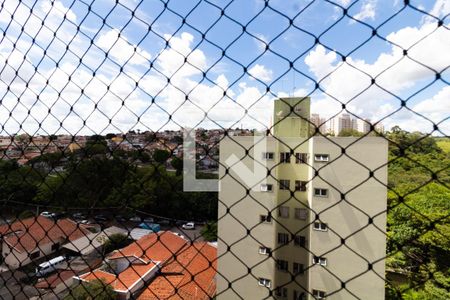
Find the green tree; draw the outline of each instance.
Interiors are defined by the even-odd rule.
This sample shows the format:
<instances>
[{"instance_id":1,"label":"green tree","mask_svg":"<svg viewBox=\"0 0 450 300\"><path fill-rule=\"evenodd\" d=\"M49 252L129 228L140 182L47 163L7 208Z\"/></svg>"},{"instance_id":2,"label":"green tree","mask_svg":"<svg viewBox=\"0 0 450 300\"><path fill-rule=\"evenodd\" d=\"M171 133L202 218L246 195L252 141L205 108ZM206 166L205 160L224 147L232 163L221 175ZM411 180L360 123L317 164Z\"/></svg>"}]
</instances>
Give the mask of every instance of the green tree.
<instances>
[{"instance_id":1,"label":"green tree","mask_svg":"<svg viewBox=\"0 0 450 300\"><path fill-rule=\"evenodd\" d=\"M342 129L338 135L340 137L351 137L349 136L360 137L364 134L356 130L352 129L344 129L343 131Z\"/></svg>"},{"instance_id":2,"label":"green tree","mask_svg":"<svg viewBox=\"0 0 450 300\"><path fill-rule=\"evenodd\" d=\"M202 228L201 233L202 237L207 241L217 241L217 222L207 222L205 226Z\"/></svg>"},{"instance_id":3,"label":"green tree","mask_svg":"<svg viewBox=\"0 0 450 300\"><path fill-rule=\"evenodd\" d=\"M176 175L178 176L182 174L183 166L183 160L177 157L174 157L171 161L171 165L176 171Z\"/></svg>"},{"instance_id":4,"label":"green tree","mask_svg":"<svg viewBox=\"0 0 450 300\"><path fill-rule=\"evenodd\" d=\"M161 164L162 164L166 162L170 156L170 152L166 150L156 149L153 154L153 159L157 162Z\"/></svg>"},{"instance_id":5,"label":"green tree","mask_svg":"<svg viewBox=\"0 0 450 300\"><path fill-rule=\"evenodd\" d=\"M103 247L104 247L104 253L109 253L115 250L120 249L130 244L131 241L126 234L117 233L109 236Z\"/></svg>"},{"instance_id":6,"label":"green tree","mask_svg":"<svg viewBox=\"0 0 450 300\"><path fill-rule=\"evenodd\" d=\"M100 280L95 280L87 282L83 282L78 285L71 290L69 294L63 299L68 300L106 300L117 299L117 296L111 286Z\"/></svg>"}]
</instances>

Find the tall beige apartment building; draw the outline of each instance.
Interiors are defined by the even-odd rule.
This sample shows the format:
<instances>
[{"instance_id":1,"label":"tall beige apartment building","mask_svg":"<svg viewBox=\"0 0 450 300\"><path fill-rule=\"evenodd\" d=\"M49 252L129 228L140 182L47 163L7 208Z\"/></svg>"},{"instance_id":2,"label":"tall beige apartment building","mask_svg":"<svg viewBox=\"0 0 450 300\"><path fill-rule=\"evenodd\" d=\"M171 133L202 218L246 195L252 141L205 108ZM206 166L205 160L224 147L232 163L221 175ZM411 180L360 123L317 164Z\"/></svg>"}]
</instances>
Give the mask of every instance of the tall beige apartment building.
<instances>
[{"instance_id":1,"label":"tall beige apartment building","mask_svg":"<svg viewBox=\"0 0 450 300\"><path fill-rule=\"evenodd\" d=\"M217 285L217 300L238 299L384 299L385 258L386 244L385 227L386 223L387 141L379 137L366 137L360 140L352 137L334 137L310 136L311 131L309 119L310 98L284 98L274 101L274 123L272 135L267 137L242 137L236 136L225 138L220 145L220 179L218 237L219 244Z\"/></svg>"}]
</instances>

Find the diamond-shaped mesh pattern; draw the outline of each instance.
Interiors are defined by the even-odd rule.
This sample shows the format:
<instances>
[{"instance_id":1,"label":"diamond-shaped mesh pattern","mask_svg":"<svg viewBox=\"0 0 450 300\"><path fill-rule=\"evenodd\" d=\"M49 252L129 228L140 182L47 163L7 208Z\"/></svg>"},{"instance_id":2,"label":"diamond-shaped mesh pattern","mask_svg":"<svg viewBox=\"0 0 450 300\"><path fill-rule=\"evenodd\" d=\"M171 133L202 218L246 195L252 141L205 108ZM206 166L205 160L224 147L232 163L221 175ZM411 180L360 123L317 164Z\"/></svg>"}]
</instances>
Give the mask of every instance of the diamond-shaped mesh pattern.
<instances>
[{"instance_id":1,"label":"diamond-shaped mesh pattern","mask_svg":"<svg viewBox=\"0 0 450 300\"><path fill-rule=\"evenodd\" d=\"M126 0L58 1L6 0L0 5L0 238L2 253L0 260L0 299L439 299L450 299L450 178L449 99L450 7L447 1L394 1L360 0L306 1Z\"/></svg>"}]
</instances>

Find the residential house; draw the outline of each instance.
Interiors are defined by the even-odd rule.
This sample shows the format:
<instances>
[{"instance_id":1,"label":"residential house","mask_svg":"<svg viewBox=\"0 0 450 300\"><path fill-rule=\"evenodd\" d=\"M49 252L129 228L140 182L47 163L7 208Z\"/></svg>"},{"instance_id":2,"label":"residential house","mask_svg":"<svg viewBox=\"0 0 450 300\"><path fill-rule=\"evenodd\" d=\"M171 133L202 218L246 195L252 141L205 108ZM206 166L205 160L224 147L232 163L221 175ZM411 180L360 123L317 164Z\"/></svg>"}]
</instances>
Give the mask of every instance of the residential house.
<instances>
[{"instance_id":1,"label":"residential house","mask_svg":"<svg viewBox=\"0 0 450 300\"><path fill-rule=\"evenodd\" d=\"M147 235L126 247L117 251L109 257L104 267L75 278L81 281L102 280L111 286L118 295L118 299L164 299L168 296L172 299L210 299L215 293L215 286L216 263L217 251L215 247L206 243L199 243L189 244L186 240L171 232L167 231Z\"/></svg>"},{"instance_id":2,"label":"residential house","mask_svg":"<svg viewBox=\"0 0 450 300\"><path fill-rule=\"evenodd\" d=\"M22 220L18 220L11 224L5 224L0 226L0 239L2 243L2 261L7 265L9 269L16 269L24 266L33 261L38 260L57 251L61 246L67 242L75 240L90 233L87 228L69 219L63 219L55 221L49 218L39 216Z\"/></svg>"}]
</instances>

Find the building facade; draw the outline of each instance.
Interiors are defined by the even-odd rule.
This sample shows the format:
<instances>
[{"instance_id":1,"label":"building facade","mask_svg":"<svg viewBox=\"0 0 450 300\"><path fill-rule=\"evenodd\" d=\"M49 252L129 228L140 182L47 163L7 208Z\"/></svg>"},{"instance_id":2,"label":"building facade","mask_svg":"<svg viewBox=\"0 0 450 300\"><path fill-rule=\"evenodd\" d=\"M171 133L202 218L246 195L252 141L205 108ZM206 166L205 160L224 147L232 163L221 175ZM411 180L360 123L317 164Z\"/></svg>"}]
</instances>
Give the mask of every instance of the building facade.
<instances>
[{"instance_id":1,"label":"building facade","mask_svg":"<svg viewBox=\"0 0 450 300\"><path fill-rule=\"evenodd\" d=\"M220 176L218 239L218 299L384 299L384 261L386 246L385 226L386 222L387 142L380 137L368 137L358 140L352 137L336 137L308 136L309 129L299 130L308 127L309 99L289 98L275 101L274 117L285 115L288 124L275 126L274 135L266 138L264 150L255 146L255 137L226 137L220 144ZM243 165L251 169L257 164L265 165L268 177L248 187L240 165L227 166L227 158L237 155ZM280 113L280 105L287 110L306 112L300 117L295 117L285 111ZM286 121L279 117L278 124Z\"/></svg>"}]
</instances>

